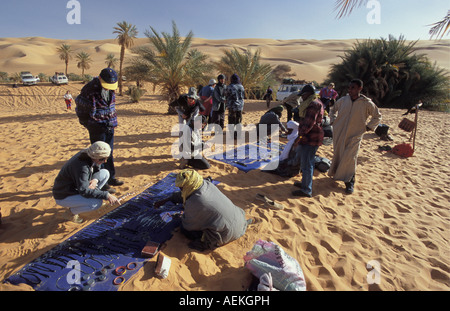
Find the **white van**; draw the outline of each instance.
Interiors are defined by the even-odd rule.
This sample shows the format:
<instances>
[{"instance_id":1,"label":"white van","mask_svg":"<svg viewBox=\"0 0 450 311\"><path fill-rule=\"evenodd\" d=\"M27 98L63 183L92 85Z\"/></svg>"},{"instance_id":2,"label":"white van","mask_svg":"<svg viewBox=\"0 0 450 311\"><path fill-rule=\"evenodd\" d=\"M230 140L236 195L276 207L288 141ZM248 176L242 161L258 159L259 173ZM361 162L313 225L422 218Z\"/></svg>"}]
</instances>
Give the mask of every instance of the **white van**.
<instances>
[{"instance_id":1,"label":"white van","mask_svg":"<svg viewBox=\"0 0 450 311\"><path fill-rule=\"evenodd\" d=\"M285 98L289 96L291 94L295 92L299 92L306 84L281 84L278 90L276 95L276 99L277 101L281 101Z\"/></svg>"}]
</instances>

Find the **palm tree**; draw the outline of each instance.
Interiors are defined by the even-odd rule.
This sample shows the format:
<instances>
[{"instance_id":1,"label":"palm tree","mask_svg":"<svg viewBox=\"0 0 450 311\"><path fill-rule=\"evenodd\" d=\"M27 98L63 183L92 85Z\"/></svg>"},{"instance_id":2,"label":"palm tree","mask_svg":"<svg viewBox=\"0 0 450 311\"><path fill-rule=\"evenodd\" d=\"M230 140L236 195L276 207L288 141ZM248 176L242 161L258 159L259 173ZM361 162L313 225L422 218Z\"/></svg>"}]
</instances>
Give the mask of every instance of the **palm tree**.
<instances>
[{"instance_id":1,"label":"palm tree","mask_svg":"<svg viewBox=\"0 0 450 311\"><path fill-rule=\"evenodd\" d=\"M121 47L120 55L119 78L119 94L122 95L122 71L123 63L125 55L125 49L130 47L134 45L134 40L137 36L138 32L136 26L129 24L125 21L117 23L117 27L114 27L113 34L117 34L117 38L118 42Z\"/></svg>"},{"instance_id":2,"label":"palm tree","mask_svg":"<svg viewBox=\"0 0 450 311\"><path fill-rule=\"evenodd\" d=\"M108 68L112 68L114 69L116 67L118 60L113 53L109 53L106 58L105 60L105 64L106 64Z\"/></svg>"},{"instance_id":3,"label":"palm tree","mask_svg":"<svg viewBox=\"0 0 450 311\"><path fill-rule=\"evenodd\" d=\"M210 78L204 75L212 70L212 65L206 63L207 56L195 49L190 49L193 36L192 30L182 39L175 22L172 22L172 34L164 32L160 34L153 28L145 33L153 47L153 49L143 46L134 51L140 56L140 66L147 70L149 74L147 80L158 86L162 89L162 94L169 103L176 99L180 96L183 89L203 83L207 82ZM175 113L175 112L169 105L169 113Z\"/></svg>"},{"instance_id":4,"label":"palm tree","mask_svg":"<svg viewBox=\"0 0 450 311\"><path fill-rule=\"evenodd\" d=\"M65 73L67 76L69 60L72 59L72 55L73 51L71 50L71 46L66 44L62 44L61 46L57 48L57 52L59 53L59 58L65 62Z\"/></svg>"},{"instance_id":5,"label":"palm tree","mask_svg":"<svg viewBox=\"0 0 450 311\"><path fill-rule=\"evenodd\" d=\"M86 69L90 69L90 64L93 62L91 58L90 59L90 54L87 53L83 51L77 54L76 57L78 61L77 66L79 68L82 70L82 75L84 78L84 72Z\"/></svg>"},{"instance_id":6,"label":"palm tree","mask_svg":"<svg viewBox=\"0 0 450 311\"><path fill-rule=\"evenodd\" d=\"M270 80L273 78L272 73L273 69L271 65L267 64L260 64L261 56L261 51L259 48L254 54L250 50L246 50L241 54L238 49L234 48L233 50L224 50L224 55L219 62L215 63L217 70L229 77L235 72L240 78L243 86L250 95L254 91L260 90L270 85Z\"/></svg>"}]
</instances>

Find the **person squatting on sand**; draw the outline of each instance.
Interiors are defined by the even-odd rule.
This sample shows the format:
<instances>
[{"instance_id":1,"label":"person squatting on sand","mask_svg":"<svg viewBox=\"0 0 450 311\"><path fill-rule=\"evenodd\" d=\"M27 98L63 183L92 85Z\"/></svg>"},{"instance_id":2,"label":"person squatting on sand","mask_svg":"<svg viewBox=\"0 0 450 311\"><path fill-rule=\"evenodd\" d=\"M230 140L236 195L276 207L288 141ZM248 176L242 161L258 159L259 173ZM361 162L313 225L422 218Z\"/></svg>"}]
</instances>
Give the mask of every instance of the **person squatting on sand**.
<instances>
[{"instance_id":1,"label":"person squatting on sand","mask_svg":"<svg viewBox=\"0 0 450 311\"><path fill-rule=\"evenodd\" d=\"M269 110L261 116L260 120L256 127L257 131L259 137L261 133L259 132L262 127L259 126L262 125L266 125L267 127L267 132L266 134L268 139L272 134L272 130L280 129L278 130L284 133L287 133L287 129L281 121L282 113L284 109L283 105L279 105ZM272 125L276 125L276 126L272 128Z\"/></svg>"},{"instance_id":2,"label":"person squatting on sand","mask_svg":"<svg viewBox=\"0 0 450 311\"><path fill-rule=\"evenodd\" d=\"M184 168L188 165L198 169L210 169L210 164L202 155L203 144L202 139L202 117L199 116L201 112L206 110L200 101L195 88L191 87L186 95L184 94L170 104L178 113L178 117L179 127L181 160L180 167Z\"/></svg>"},{"instance_id":3,"label":"person squatting on sand","mask_svg":"<svg viewBox=\"0 0 450 311\"><path fill-rule=\"evenodd\" d=\"M80 122L88 131L91 144L98 141L103 141L110 145L111 149L111 153L103 167L108 170L110 174L109 180L104 189L113 193L116 191L109 186L119 186L123 185L123 181L117 180L115 176L115 170L113 154L114 146L114 129L118 126L117 115L115 107L115 91L118 85L118 77L116 72L110 68L106 68L101 71L100 75L84 86L75 100L76 104L76 112Z\"/></svg>"},{"instance_id":4,"label":"person squatting on sand","mask_svg":"<svg viewBox=\"0 0 450 311\"><path fill-rule=\"evenodd\" d=\"M301 188L292 192L294 196L312 197L312 190L313 176L315 164L315 155L318 149L322 144L324 136L324 132L322 128L322 122L324 111L323 103L315 96L315 89L310 85L306 85L301 91L300 93L304 103L308 103L304 113L304 118L301 119L298 126L298 136L292 148L296 148L296 153L300 158L300 169L302 173L302 181L294 183L294 186Z\"/></svg>"},{"instance_id":5,"label":"person squatting on sand","mask_svg":"<svg viewBox=\"0 0 450 311\"><path fill-rule=\"evenodd\" d=\"M242 209L238 207L215 186L209 178L205 179L193 169L187 169L179 172L176 177L175 186L180 188L180 192L173 193L171 197L153 204L157 208L169 201L184 204L184 212L182 218L181 230L191 240L189 247L200 251L211 250L238 239L244 235L251 220L246 220L245 213Z\"/></svg>"},{"instance_id":6,"label":"person squatting on sand","mask_svg":"<svg viewBox=\"0 0 450 311\"><path fill-rule=\"evenodd\" d=\"M354 192L355 177L357 162L357 158L363 136L366 131L374 130L381 121L381 114L378 108L371 99L361 94L363 87L363 83L360 79L355 79L350 82L347 95L339 99L330 109L330 121L333 127L333 154L332 163L328 173L332 177L336 180L344 181L346 186L346 193L350 194ZM371 116L370 122L366 124L368 117Z\"/></svg>"},{"instance_id":7,"label":"person squatting on sand","mask_svg":"<svg viewBox=\"0 0 450 311\"><path fill-rule=\"evenodd\" d=\"M237 129L237 125L241 126L242 122L242 114L244 107L244 102L245 92L244 88L240 82L240 78L237 74L233 74L230 79L230 85L227 86L225 94L226 94L226 106L228 110L228 124L230 132L235 132L235 138L237 135L236 131Z\"/></svg>"},{"instance_id":8,"label":"person squatting on sand","mask_svg":"<svg viewBox=\"0 0 450 311\"><path fill-rule=\"evenodd\" d=\"M100 169L100 166L109 158L111 151L110 147L106 142L97 141L88 148L82 150L76 154L67 162L63 166L55 179L52 191L56 204L70 209L74 222L80 223L83 221L79 216L79 214L96 210L102 206L102 200L108 200L112 205L121 202L116 197L107 191L100 190L107 182L110 176L108 169Z\"/></svg>"}]
</instances>

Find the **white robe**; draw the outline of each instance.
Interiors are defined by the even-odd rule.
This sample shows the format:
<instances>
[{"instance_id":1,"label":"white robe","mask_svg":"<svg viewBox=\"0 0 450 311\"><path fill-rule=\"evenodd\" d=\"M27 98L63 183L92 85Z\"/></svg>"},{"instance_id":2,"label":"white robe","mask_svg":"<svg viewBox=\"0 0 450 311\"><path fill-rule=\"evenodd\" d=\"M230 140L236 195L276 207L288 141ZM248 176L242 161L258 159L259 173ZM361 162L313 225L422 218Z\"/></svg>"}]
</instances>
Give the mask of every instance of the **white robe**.
<instances>
[{"instance_id":1,"label":"white robe","mask_svg":"<svg viewBox=\"0 0 450 311\"><path fill-rule=\"evenodd\" d=\"M287 137L288 141L279 158L279 161L281 161L288 158L291 148L298 136L298 126L299 126L298 122L294 121L290 120L292 121L287 122L286 128L294 130Z\"/></svg>"},{"instance_id":2,"label":"white robe","mask_svg":"<svg viewBox=\"0 0 450 311\"><path fill-rule=\"evenodd\" d=\"M357 163L357 158L362 138L366 130L366 126L373 130L377 127L381 120L381 115L377 107L370 99L363 95L353 102L348 95L338 100L330 110L330 120L333 127L333 145L334 153L331 166L329 170L328 174L338 180L349 182L355 174ZM370 115L372 117L369 123L365 124Z\"/></svg>"}]
</instances>

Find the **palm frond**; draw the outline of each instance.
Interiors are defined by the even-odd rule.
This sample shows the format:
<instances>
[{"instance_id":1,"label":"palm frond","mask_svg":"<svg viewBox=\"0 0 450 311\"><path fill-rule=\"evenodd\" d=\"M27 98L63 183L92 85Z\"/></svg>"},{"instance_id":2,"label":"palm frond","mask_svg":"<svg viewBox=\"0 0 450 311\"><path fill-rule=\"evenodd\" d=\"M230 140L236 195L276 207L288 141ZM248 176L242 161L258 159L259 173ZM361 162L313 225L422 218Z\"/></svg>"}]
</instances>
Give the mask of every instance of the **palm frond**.
<instances>
[{"instance_id":1,"label":"palm frond","mask_svg":"<svg viewBox=\"0 0 450 311\"><path fill-rule=\"evenodd\" d=\"M429 32L431 40L434 36L439 37L440 34L440 39L442 39L447 32L447 36L450 32L450 9L447 14L442 20L427 26L432 26L432 27Z\"/></svg>"},{"instance_id":2,"label":"palm frond","mask_svg":"<svg viewBox=\"0 0 450 311\"><path fill-rule=\"evenodd\" d=\"M346 16L350 15L353 10L353 9L358 8L367 3L367 0L336 0L335 5L334 11L338 11L336 17L339 19Z\"/></svg>"}]
</instances>

